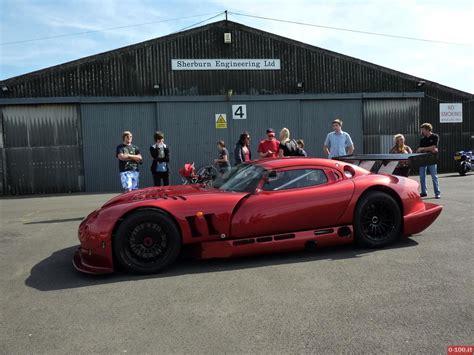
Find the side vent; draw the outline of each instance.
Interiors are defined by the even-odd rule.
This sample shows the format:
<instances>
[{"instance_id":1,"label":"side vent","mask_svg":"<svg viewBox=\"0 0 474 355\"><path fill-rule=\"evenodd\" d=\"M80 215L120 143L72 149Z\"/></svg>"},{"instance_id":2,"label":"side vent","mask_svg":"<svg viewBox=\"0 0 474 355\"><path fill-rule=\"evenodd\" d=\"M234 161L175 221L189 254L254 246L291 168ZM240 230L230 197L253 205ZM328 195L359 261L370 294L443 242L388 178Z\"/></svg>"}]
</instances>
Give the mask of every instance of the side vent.
<instances>
[{"instance_id":1,"label":"side vent","mask_svg":"<svg viewBox=\"0 0 474 355\"><path fill-rule=\"evenodd\" d=\"M205 214L204 216L206 221L209 233L209 235L216 235L220 233L215 229L215 227L213 221L213 214Z\"/></svg>"},{"instance_id":2,"label":"side vent","mask_svg":"<svg viewBox=\"0 0 474 355\"><path fill-rule=\"evenodd\" d=\"M195 238L206 236L218 235L220 234L215 227L214 222L214 214L206 214L199 217L195 216L189 216L185 217L191 232L192 237Z\"/></svg>"},{"instance_id":3,"label":"side vent","mask_svg":"<svg viewBox=\"0 0 474 355\"><path fill-rule=\"evenodd\" d=\"M278 235L274 236L274 240L277 241L281 240L294 239L295 237L295 235L293 234L284 234L282 235Z\"/></svg>"},{"instance_id":4,"label":"side vent","mask_svg":"<svg viewBox=\"0 0 474 355\"><path fill-rule=\"evenodd\" d=\"M314 231L314 235L320 235L329 234L334 232L334 229L321 229L323 230L318 230Z\"/></svg>"},{"instance_id":5,"label":"side vent","mask_svg":"<svg viewBox=\"0 0 474 355\"><path fill-rule=\"evenodd\" d=\"M190 216L192 217L186 217L189 227L191 231L191 234L193 238L200 237L202 236L197 229L195 221L196 217Z\"/></svg>"}]
</instances>

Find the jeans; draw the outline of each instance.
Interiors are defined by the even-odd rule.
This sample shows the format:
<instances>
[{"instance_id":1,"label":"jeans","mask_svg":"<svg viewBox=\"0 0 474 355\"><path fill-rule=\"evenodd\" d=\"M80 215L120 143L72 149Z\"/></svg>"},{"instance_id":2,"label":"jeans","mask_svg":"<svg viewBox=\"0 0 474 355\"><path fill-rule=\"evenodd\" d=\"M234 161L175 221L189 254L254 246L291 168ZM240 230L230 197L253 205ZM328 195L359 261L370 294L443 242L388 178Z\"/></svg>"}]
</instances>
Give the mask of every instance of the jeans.
<instances>
[{"instance_id":1,"label":"jeans","mask_svg":"<svg viewBox=\"0 0 474 355\"><path fill-rule=\"evenodd\" d=\"M125 191L129 191L138 189L139 181L139 172L137 171L125 171L120 173L120 177L122 186L124 190Z\"/></svg>"},{"instance_id":2,"label":"jeans","mask_svg":"<svg viewBox=\"0 0 474 355\"><path fill-rule=\"evenodd\" d=\"M435 195L440 195L439 182L437 172L437 166L435 163L434 165L424 166L420 167L419 170L421 189L421 193L424 194L428 193L427 192L426 181L426 172L428 168L428 170L432 178L434 191Z\"/></svg>"}]
</instances>

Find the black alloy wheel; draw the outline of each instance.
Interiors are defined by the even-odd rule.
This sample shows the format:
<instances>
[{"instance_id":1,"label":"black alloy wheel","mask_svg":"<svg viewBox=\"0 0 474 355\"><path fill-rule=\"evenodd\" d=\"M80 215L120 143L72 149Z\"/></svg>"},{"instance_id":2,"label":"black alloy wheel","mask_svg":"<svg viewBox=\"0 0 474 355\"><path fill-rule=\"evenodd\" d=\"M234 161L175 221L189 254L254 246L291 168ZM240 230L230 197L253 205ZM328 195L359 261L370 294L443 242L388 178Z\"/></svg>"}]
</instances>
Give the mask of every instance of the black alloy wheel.
<instances>
[{"instance_id":1,"label":"black alloy wheel","mask_svg":"<svg viewBox=\"0 0 474 355\"><path fill-rule=\"evenodd\" d=\"M354 224L356 239L359 244L368 247L374 248L383 247L395 241L401 235L402 219L400 208L395 200L389 195L383 192L377 191L373 191L363 195L359 201L356 208L355 215Z\"/></svg>"},{"instance_id":2,"label":"black alloy wheel","mask_svg":"<svg viewBox=\"0 0 474 355\"><path fill-rule=\"evenodd\" d=\"M173 263L179 254L181 247L181 237L178 229L173 220L165 214L159 211L153 210L138 211L129 216L120 224L113 242L113 249L116 260L127 270L131 272L148 274L158 272Z\"/></svg>"}]
</instances>

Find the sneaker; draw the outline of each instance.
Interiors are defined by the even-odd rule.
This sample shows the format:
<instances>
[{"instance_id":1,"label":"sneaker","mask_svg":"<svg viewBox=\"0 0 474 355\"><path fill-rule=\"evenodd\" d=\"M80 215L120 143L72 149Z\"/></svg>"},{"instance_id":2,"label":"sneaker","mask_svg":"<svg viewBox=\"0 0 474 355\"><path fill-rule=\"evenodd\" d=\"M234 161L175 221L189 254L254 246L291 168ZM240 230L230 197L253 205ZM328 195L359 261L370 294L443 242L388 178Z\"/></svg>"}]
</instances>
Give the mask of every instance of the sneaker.
<instances>
[{"instance_id":1,"label":"sneaker","mask_svg":"<svg viewBox=\"0 0 474 355\"><path fill-rule=\"evenodd\" d=\"M428 195L425 193L420 193L420 197L425 197Z\"/></svg>"},{"instance_id":2,"label":"sneaker","mask_svg":"<svg viewBox=\"0 0 474 355\"><path fill-rule=\"evenodd\" d=\"M442 197L440 196L442 195L439 194L435 195L436 200L437 199L440 199Z\"/></svg>"}]
</instances>

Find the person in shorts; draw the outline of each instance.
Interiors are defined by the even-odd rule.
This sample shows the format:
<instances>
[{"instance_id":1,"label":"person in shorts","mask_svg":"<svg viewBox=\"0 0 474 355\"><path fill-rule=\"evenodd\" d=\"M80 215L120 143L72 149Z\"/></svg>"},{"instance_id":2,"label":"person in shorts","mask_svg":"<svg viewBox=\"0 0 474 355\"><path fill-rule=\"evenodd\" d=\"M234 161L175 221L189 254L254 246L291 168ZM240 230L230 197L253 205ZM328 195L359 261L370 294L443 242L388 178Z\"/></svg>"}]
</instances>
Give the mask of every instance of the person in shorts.
<instances>
[{"instance_id":1,"label":"person in shorts","mask_svg":"<svg viewBox=\"0 0 474 355\"><path fill-rule=\"evenodd\" d=\"M122 143L116 147L116 156L119 161L119 166L120 178L123 190L126 192L139 189L139 165L143 160L138 146L132 145L132 134L129 130L122 133Z\"/></svg>"}]
</instances>

